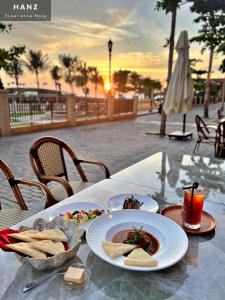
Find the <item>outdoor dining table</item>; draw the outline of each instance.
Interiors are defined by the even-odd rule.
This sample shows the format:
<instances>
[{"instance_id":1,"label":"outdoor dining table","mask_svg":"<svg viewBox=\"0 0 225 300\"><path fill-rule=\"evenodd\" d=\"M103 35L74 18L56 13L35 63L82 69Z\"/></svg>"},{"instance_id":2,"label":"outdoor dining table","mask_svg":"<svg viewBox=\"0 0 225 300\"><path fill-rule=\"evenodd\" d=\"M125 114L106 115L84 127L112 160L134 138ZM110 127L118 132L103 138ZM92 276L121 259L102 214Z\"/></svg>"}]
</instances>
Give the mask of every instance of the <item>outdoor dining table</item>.
<instances>
[{"instance_id":1,"label":"outdoor dining table","mask_svg":"<svg viewBox=\"0 0 225 300\"><path fill-rule=\"evenodd\" d=\"M156 154L112 176L112 179L106 179L31 217L16 225L17 229L21 224L31 226L34 220L41 217L47 220L54 209L67 203L81 201L94 202L104 206L106 200L115 195L123 193L132 193L149 195L158 202L160 209L171 204L181 204L183 200L182 186L197 179L207 189L204 209L213 215L217 221L216 231L203 236L189 236L189 246L186 255L176 265L163 270L152 272L140 272L122 269L106 263L95 255L84 241L81 245L76 257L71 261L83 262L90 271L91 275L91 282L89 288L79 294L64 284L62 276L54 276L39 286L24 294L21 292L24 286L34 280L46 275L45 272L41 272L21 263L16 257L14 253L0 251L0 298L5 300L10 299L82 299L88 300L99 299L103 300L116 299L210 299L225 299L225 291L225 198L224 194L225 162L215 159L174 154L172 157L164 153L156 153Z\"/></svg>"}]
</instances>

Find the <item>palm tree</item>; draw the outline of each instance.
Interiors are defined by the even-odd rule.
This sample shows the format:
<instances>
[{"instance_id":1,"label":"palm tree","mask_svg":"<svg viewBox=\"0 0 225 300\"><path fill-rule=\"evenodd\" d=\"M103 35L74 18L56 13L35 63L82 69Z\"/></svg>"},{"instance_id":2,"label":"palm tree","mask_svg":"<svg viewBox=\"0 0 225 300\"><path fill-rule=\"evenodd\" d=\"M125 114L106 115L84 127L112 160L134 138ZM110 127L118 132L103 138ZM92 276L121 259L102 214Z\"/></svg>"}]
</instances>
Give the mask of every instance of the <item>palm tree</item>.
<instances>
[{"instance_id":1,"label":"palm tree","mask_svg":"<svg viewBox=\"0 0 225 300\"><path fill-rule=\"evenodd\" d=\"M49 62L47 54L43 54L42 51L43 50L34 50L30 49L26 58L27 60L25 63L26 67L32 72L34 72L36 76L36 80L38 93L38 99L40 103L40 90L39 73L48 69L49 67Z\"/></svg>"},{"instance_id":2,"label":"palm tree","mask_svg":"<svg viewBox=\"0 0 225 300\"><path fill-rule=\"evenodd\" d=\"M90 76L91 72L92 72L92 68L91 67L87 67L87 64L84 62L80 62L80 65L77 69L78 73L79 74L75 76L75 83L77 87L81 87L85 95L85 97L87 97L89 93L89 88L87 86Z\"/></svg>"},{"instance_id":3,"label":"palm tree","mask_svg":"<svg viewBox=\"0 0 225 300\"><path fill-rule=\"evenodd\" d=\"M61 78L62 77L61 74L61 68L58 66L56 65L52 67L50 71L51 76L54 81L55 85L56 95L56 102L58 102L58 94L57 87L59 86L59 82L58 82Z\"/></svg>"},{"instance_id":4,"label":"palm tree","mask_svg":"<svg viewBox=\"0 0 225 300\"><path fill-rule=\"evenodd\" d=\"M102 90L105 97L105 83L104 79L100 74L99 79L99 83L98 83L102 89Z\"/></svg>"},{"instance_id":5,"label":"palm tree","mask_svg":"<svg viewBox=\"0 0 225 300\"><path fill-rule=\"evenodd\" d=\"M73 57L70 55L62 54L64 55L59 55L59 58L60 62L62 65L66 70L65 75L64 73L65 78L65 82L69 84L72 94L74 94L74 90L75 74L80 63L80 62L77 56Z\"/></svg>"},{"instance_id":6,"label":"palm tree","mask_svg":"<svg viewBox=\"0 0 225 300\"><path fill-rule=\"evenodd\" d=\"M97 96L97 91L98 85L101 85L103 77L102 79L102 77L99 73L98 69L96 68L98 67L89 67L90 73L90 81L94 84L95 90L95 99Z\"/></svg>"},{"instance_id":7,"label":"palm tree","mask_svg":"<svg viewBox=\"0 0 225 300\"><path fill-rule=\"evenodd\" d=\"M14 59L6 70L6 73L10 76L14 78L15 80L17 91L18 97L20 98L19 82L19 78L23 73L23 69L22 67L23 65L21 61L17 59Z\"/></svg>"},{"instance_id":8,"label":"palm tree","mask_svg":"<svg viewBox=\"0 0 225 300\"><path fill-rule=\"evenodd\" d=\"M158 10L164 10L166 14L171 13L171 18L172 16L171 23L170 37L167 41L166 47L167 46L169 46L168 71L167 76L167 88L171 79L173 63L174 45L174 41L176 24L177 10L183 2L184 3L186 2L182 0L159 0L161 1L157 1L156 8ZM162 109L161 117L160 132L160 136L165 136L166 126L166 115Z\"/></svg>"}]
</instances>

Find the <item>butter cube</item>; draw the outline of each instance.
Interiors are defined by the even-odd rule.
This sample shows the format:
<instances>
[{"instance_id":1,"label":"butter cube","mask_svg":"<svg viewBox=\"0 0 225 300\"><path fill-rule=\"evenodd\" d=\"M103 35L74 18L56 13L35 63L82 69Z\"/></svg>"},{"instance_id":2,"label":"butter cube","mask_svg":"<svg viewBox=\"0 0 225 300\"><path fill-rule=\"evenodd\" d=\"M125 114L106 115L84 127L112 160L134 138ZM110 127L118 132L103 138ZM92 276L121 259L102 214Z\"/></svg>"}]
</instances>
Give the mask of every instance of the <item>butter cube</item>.
<instances>
[{"instance_id":1,"label":"butter cube","mask_svg":"<svg viewBox=\"0 0 225 300\"><path fill-rule=\"evenodd\" d=\"M78 283L80 284L84 282L85 280L85 269L81 268L78 268L70 266L67 270L65 274L64 275L64 280L68 282L74 283Z\"/></svg>"}]
</instances>

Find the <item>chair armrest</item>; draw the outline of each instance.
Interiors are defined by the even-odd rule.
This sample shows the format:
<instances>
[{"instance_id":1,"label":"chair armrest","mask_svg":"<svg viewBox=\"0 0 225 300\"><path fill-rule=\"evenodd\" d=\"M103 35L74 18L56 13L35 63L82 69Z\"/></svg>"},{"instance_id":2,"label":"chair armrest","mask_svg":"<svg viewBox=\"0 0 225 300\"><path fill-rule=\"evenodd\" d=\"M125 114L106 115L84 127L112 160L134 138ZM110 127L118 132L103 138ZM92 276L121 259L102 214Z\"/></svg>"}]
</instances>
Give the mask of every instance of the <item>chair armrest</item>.
<instances>
[{"instance_id":1,"label":"chair armrest","mask_svg":"<svg viewBox=\"0 0 225 300\"><path fill-rule=\"evenodd\" d=\"M45 194L46 198L46 204L45 208L49 207L57 203L53 197L50 191L46 186L45 184L38 182L36 182L29 180L22 179L17 181L19 183L17 184L25 185L37 188L39 189Z\"/></svg>"},{"instance_id":2,"label":"chair armrest","mask_svg":"<svg viewBox=\"0 0 225 300\"><path fill-rule=\"evenodd\" d=\"M62 178L60 178L56 176L49 176L43 175L39 177L40 180L47 181L47 182L54 181L61 184L65 189L69 198L71 196L73 195L73 191L70 185L67 180L66 180Z\"/></svg>"},{"instance_id":3,"label":"chair armrest","mask_svg":"<svg viewBox=\"0 0 225 300\"><path fill-rule=\"evenodd\" d=\"M84 163L97 165L104 171L105 175L106 178L110 178L110 173L107 167L106 166L106 165L99 161L93 161L81 160L77 160L73 162L75 163L75 165L78 163Z\"/></svg>"},{"instance_id":4,"label":"chair armrest","mask_svg":"<svg viewBox=\"0 0 225 300\"><path fill-rule=\"evenodd\" d=\"M218 125L216 124L210 124L206 126L208 129L212 129L216 131L217 131Z\"/></svg>"}]
</instances>

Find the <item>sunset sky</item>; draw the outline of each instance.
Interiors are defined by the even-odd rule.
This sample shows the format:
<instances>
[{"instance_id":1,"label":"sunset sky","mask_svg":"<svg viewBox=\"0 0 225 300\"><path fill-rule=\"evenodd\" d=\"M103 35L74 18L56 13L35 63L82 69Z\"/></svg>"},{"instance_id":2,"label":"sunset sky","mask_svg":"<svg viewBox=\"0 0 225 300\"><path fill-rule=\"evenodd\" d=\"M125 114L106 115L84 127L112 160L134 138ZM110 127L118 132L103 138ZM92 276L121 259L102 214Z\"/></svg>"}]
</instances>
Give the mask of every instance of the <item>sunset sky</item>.
<instances>
[{"instance_id":1,"label":"sunset sky","mask_svg":"<svg viewBox=\"0 0 225 300\"><path fill-rule=\"evenodd\" d=\"M63 0L52 0L52 22L14 22L11 34L1 34L1 47L7 48L13 45L26 45L26 48L41 49L48 54L52 62L56 64L58 55L65 53L73 55L77 55L91 66L93 65L97 66L103 75L107 78L108 70L108 54L107 43L110 37L114 43L113 47L112 66L113 71L120 69L125 69L134 70L146 76L150 76L154 79L160 79L164 85L167 73L167 65L168 49L162 47L165 43L165 39L169 37L171 17L163 12L159 12L154 9L156 1L146 0ZM189 38L196 34L198 27L193 21L195 15L189 11L189 5L185 4L178 12L176 32L176 41L181 30L187 30L189 34ZM191 58L198 58L204 61L197 66L203 68L207 68L208 53L201 55L200 50L200 46L192 43L190 54ZM35 77L27 71L21 80L27 86L35 86ZM42 74L40 78L41 83L47 82L47 88L52 88L53 84L47 72ZM214 59L214 77L223 77L217 70L222 58L219 56ZM13 80L3 76L6 85ZM63 89L68 89L67 85L63 84Z\"/></svg>"}]
</instances>

